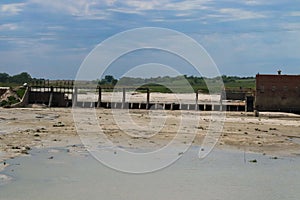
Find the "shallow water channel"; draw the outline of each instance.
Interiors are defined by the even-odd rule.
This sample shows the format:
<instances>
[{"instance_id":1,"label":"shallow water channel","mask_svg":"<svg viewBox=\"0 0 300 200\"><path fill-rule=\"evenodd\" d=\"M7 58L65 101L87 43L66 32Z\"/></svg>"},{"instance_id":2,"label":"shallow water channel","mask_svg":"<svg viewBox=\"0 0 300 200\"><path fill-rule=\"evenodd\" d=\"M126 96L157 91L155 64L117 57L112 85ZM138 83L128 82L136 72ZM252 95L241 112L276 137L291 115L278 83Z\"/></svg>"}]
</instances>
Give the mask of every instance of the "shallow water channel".
<instances>
[{"instance_id":1,"label":"shallow water channel","mask_svg":"<svg viewBox=\"0 0 300 200\"><path fill-rule=\"evenodd\" d=\"M18 158L6 161L9 165L1 174L10 178L12 180L2 181L0 185L0 200L25 200L70 199L74 200L89 199L126 199L165 199L180 200L184 199L227 200L274 200L291 199L296 200L300 199L300 157L280 157L275 159L270 156L229 150L221 150L215 149L204 161L197 158L198 148L192 148L178 161L171 166L157 172L140 175L121 173L106 167L91 157L88 153L72 154L66 148L31 150L31 156ZM248 162L254 159L258 162Z\"/></svg>"}]
</instances>

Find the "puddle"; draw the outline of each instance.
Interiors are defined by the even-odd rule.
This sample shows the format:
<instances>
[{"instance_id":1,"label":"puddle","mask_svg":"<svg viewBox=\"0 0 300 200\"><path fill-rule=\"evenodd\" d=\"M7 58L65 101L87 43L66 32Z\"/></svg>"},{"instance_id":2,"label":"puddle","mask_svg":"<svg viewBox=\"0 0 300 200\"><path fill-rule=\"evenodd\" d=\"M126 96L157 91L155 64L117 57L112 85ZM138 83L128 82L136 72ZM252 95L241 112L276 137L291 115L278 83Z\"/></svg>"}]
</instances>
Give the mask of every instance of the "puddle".
<instances>
[{"instance_id":1,"label":"puddle","mask_svg":"<svg viewBox=\"0 0 300 200\"><path fill-rule=\"evenodd\" d=\"M19 158L6 161L11 165L3 172L6 176L14 178L8 184L0 185L0 193L1 199L12 200L69 199L75 200L88 199L123 199L164 200L168 199L177 200L187 199L226 200L239 200L268 199L272 200L293 199L298 200L300 196L300 157L284 157L274 160L268 156L232 151L226 151L216 150L203 160L197 159L198 148L192 148L177 162L171 166L155 173L136 175L121 173L105 167L88 154L71 155L66 149L53 149L35 150L31 152L32 156ZM251 163L250 160L257 160L257 163Z\"/></svg>"}]
</instances>

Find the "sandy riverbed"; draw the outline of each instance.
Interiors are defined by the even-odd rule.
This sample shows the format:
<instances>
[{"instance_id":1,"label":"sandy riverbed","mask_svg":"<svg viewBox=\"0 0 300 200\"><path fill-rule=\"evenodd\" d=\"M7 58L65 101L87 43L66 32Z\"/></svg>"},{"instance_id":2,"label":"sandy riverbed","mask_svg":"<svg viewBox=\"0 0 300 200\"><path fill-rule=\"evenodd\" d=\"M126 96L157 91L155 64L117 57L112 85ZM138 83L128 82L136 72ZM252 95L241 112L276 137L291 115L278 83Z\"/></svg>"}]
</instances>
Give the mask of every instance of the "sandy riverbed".
<instances>
[{"instance_id":1,"label":"sandy riverbed","mask_svg":"<svg viewBox=\"0 0 300 200\"><path fill-rule=\"evenodd\" d=\"M227 112L223 129L215 149L203 162L196 157L200 147L216 119L211 115L219 113L195 111L129 110L130 119L126 114L126 110L93 109L80 109L79 123L84 126L75 126L73 115L71 108L37 108L0 109L0 183L1 195L6 199L82 199L86 198L117 199L196 199L203 197L207 199L241 199L279 199L299 199L299 181L300 129L300 115L281 113L260 113L260 117L254 117L253 113L235 112ZM191 144L191 148L173 165L166 169L137 176L119 172L100 165L86 150L76 129L96 133L100 126L107 138L115 145L121 148L142 153L148 150L152 151L164 147L178 134L182 136L177 145L184 145L194 131L197 135ZM181 129L182 116L187 119ZM104 143L97 141L101 147ZM100 123L96 127L95 122Z\"/></svg>"},{"instance_id":2,"label":"sandy riverbed","mask_svg":"<svg viewBox=\"0 0 300 200\"><path fill-rule=\"evenodd\" d=\"M8 158L27 154L29 149L33 147L44 148L49 147L73 145L81 144L81 141L77 133L74 122L71 108L22 108L17 109L0 109L0 160L2 161ZM281 113L261 113L259 117L254 117L252 113L236 112L227 112L225 122L222 133L217 145L218 148L232 148L265 154L276 155L300 155L300 149L299 138L300 136L300 118L298 115ZM181 118L181 111L160 111L130 110L130 116L138 128L131 126L130 130L133 134L127 134L123 132L115 121L116 120L110 109L97 109L96 114L100 125L105 134L113 143L123 147L136 148L161 148L170 142L177 133ZM183 111L185 115L194 118L199 117L199 124L188 124L181 134L188 134L194 130L197 134L192 145L201 145L209 129L210 122L212 121L210 112L192 111ZM155 129L155 120L160 121L161 118L164 122L159 130L155 130L155 134L151 134L151 125ZM135 137L134 132L140 132L141 127L143 131L144 136L149 135L149 137ZM154 118L154 123L150 121ZM142 127L146 124L146 128ZM75 147L73 151L77 151ZM89 120L87 117L87 124Z\"/></svg>"}]
</instances>

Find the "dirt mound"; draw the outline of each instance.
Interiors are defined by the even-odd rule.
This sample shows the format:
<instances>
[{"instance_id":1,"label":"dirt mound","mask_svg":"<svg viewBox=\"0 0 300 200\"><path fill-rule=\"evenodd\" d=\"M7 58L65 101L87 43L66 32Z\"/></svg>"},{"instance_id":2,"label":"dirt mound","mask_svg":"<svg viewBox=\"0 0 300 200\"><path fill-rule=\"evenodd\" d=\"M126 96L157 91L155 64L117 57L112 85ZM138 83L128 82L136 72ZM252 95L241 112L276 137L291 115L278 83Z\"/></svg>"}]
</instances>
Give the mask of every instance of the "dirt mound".
<instances>
[{"instance_id":1,"label":"dirt mound","mask_svg":"<svg viewBox=\"0 0 300 200\"><path fill-rule=\"evenodd\" d=\"M9 106L17 103L20 102L20 99L16 92L14 91L10 88L8 89L7 89L5 93L1 95L0 100L0 106L3 107Z\"/></svg>"},{"instance_id":2,"label":"dirt mound","mask_svg":"<svg viewBox=\"0 0 300 200\"><path fill-rule=\"evenodd\" d=\"M0 87L0 97L10 88L8 87Z\"/></svg>"}]
</instances>

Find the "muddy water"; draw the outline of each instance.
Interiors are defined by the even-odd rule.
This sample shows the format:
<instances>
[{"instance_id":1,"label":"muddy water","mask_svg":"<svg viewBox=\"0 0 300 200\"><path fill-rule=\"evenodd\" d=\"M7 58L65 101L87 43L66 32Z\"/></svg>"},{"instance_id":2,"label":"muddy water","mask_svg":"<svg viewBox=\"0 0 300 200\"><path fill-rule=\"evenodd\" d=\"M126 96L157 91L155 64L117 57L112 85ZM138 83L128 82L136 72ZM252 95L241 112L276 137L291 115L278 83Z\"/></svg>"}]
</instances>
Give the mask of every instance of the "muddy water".
<instances>
[{"instance_id":1,"label":"muddy water","mask_svg":"<svg viewBox=\"0 0 300 200\"><path fill-rule=\"evenodd\" d=\"M274 200L291 199L296 200L300 199L300 157L282 157L275 159L268 156L225 150L216 150L205 159L201 161L197 158L197 149L193 148L172 166L155 173L140 175L125 174L110 169L102 165L86 153L72 154L63 148L52 150L35 150L31 152L33 156L19 158L7 161L11 165L2 173L12 179L5 184L0 185L0 200L25 200L70 199L74 200L85 199L103 199L107 200L130 199L160 199L165 200L169 199L176 200L188 199L223 200ZM248 162L255 159L257 163Z\"/></svg>"}]
</instances>

